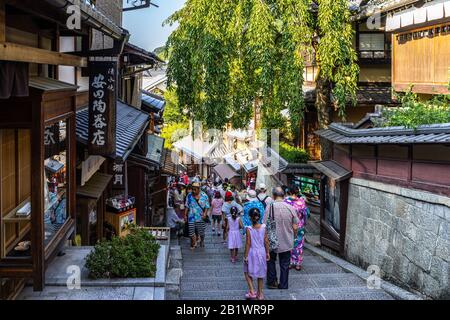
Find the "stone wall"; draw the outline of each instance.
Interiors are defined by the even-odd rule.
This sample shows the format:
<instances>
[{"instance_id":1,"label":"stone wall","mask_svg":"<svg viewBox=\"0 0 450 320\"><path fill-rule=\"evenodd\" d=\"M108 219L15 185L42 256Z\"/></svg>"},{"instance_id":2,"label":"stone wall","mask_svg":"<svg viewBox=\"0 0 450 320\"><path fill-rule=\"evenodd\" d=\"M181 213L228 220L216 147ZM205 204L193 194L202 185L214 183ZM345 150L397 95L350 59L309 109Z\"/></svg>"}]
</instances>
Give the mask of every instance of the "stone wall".
<instances>
[{"instance_id":1,"label":"stone wall","mask_svg":"<svg viewBox=\"0 0 450 320\"><path fill-rule=\"evenodd\" d=\"M347 260L366 269L370 265L380 266L382 277L408 289L413 289L431 298L437 299L450 298L449 277L450 244L449 237L450 213L450 198L422 191L409 189L367 180L351 178L350 182L345 253Z\"/></svg>"}]
</instances>

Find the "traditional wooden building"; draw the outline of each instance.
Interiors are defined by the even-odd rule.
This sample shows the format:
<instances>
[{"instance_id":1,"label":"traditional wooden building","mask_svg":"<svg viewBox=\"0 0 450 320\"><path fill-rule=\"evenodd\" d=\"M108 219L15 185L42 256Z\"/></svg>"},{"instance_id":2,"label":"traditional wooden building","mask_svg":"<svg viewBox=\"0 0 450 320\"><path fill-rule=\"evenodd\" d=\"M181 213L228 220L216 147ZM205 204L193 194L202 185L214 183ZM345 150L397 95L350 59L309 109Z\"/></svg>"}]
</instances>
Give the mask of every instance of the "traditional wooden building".
<instances>
[{"instance_id":1,"label":"traditional wooden building","mask_svg":"<svg viewBox=\"0 0 450 320\"><path fill-rule=\"evenodd\" d=\"M108 205L111 196L128 193L126 161L131 153L140 153L140 146L147 146L147 132L150 118L148 114L139 110L141 83L139 78L143 72L157 63L157 57L128 43L129 33L121 28L122 16L122 0L77 1L69 0L10 1L0 0L0 247L0 298L13 298L27 279L32 279L35 290L42 290L45 283L45 271L52 259L67 243L92 244L106 236L104 226L108 219ZM133 207L138 216L124 216L128 222L144 223L145 218ZM77 5L81 15L66 9L71 5ZM117 100L122 97L134 107Z\"/></svg>"},{"instance_id":2,"label":"traditional wooden building","mask_svg":"<svg viewBox=\"0 0 450 320\"><path fill-rule=\"evenodd\" d=\"M111 197L118 196L124 199L135 198L136 213L137 223L144 225L144 210L139 210L144 204L136 198L146 190L142 190L144 184L137 185L140 190L136 190L136 180L129 184L128 159L132 153L139 152L140 148L145 148L141 153L146 154L146 144L147 138L146 131L148 127L149 119L148 114L120 101L117 101L116 136L116 150L115 154L108 156L101 168L100 172L105 179L108 177L104 174L111 175L111 188L107 190L106 196ZM89 115L88 108L84 108L77 111L77 140L84 146L88 146L88 137ZM98 182L107 189L103 179ZM90 217L86 216L79 219L83 222ZM136 193L129 191L131 186ZM80 159L81 162L87 159Z\"/></svg>"},{"instance_id":3,"label":"traditional wooden building","mask_svg":"<svg viewBox=\"0 0 450 320\"><path fill-rule=\"evenodd\" d=\"M395 7L389 7L382 10L387 16L386 31L392 32L392 84L394 89L399 92L407 91L412 86L412 91L420 94L424 97L437 94L449 94L450 70L450 1L446 0L425 1L420 7L418 0L407 6L404 1Z\"/></svg>"},{"instance_id":4,"label":"traditional wooden building","mask_svg":"<svg viewBox=\"0 0 450 320\"><path fill-rule=\"evenodd\" d=\"M394 106L398 104L392 97L391 76L391 33L385 31L386 17L380 17L375 20L373 16L361 14L370 4L363 0L358 6L351 8L354 13L353 24L355 32L354 47L357 53L360 70L356 98L356 106L348 104L344 118L339 115L332 105L330 117L331 122L357 122L367 114L375 111L377 105ZM315 89L315 81L318 67L316 63L314 54L305 56L305 71L304 75L305 83L304 92L307 111L300 127L300 140L299 146L308 151L312 159L320 159L320 142L315 132L319 127L315 102L316 98Z\"/></svg>"},{"instance_id":5,"label":"traditional wooden building","mask_svg":"<svg viewBox=\"0 0 450 320\"><path fill-rule=\"evenodd\" d=\"M76 220L76 125L75 118L77 107L89 100L87 92L80 92L80 88L88 89L87 67L91 65L88 58L91 48L90 37L95 34L101 37L108 37L117 48L126 38L126 32L86 2L79 3L80 15L79 23L69 23L70 16L65 7L70 1L17 1L1 0L0 5L0 136L1 143L0 160L0 223L1 227L0 290L2 298L11 298L26 279L32 279L35 290L41 290L45 282L45 271L52 259L75 234Z\"/></svg>"},{"instance_id":6,"label":"traditional wooden building","mask_svg":"<svg viewBox=\"0 0 450 320\"><path fill-rule=\"evenodd\" d=\"M349 125L333 123L329 129L317 131L318 136L333 142L332 160L312 164L322 173L321 191L321 244L335 250L351 261L363 267L374 265L379 266L384 276L412 289L418 290L430 297L437 298L448 296L449 290L447 273L448 265L447 243L450 208L450 124L440 124L421 126L416 129L408 129L401 127L388 127L356 129Z\"/></svg>"}]
</instances>

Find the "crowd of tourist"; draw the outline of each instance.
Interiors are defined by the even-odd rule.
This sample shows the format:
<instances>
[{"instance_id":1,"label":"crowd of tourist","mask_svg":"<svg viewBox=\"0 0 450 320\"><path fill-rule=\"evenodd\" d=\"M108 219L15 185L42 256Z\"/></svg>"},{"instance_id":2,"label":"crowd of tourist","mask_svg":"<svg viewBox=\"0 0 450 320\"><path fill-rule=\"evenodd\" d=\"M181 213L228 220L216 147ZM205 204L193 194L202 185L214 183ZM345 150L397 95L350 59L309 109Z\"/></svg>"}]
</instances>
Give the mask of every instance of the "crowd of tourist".
<instances>
[{"instance_id":1,"label":"crowd of tourist","mask_svg":"<svg viewBox=\"0 0 450 320\"><path fill-rule=\"evenodd\" d=\"M246 295L247 299L264 299L263 288L263 282L265 277L268 289L288 289L289 270L293 269L298 271L302 269L305 226L309 213L305 200L297 187L279 186L268 192L266 185L262 184L256 185L254 180L249 181L247 186L242 186L238 188L227 179L223 181L217 178L203 179L199 176L189 178L186 172L182 172L179 177L172 178L169 196L169 205L174 208L173 216L169 218L169 225L178 230L178 235L189 236L191 250L205 246L205 229L211 224L213 236L222 237L223 244L230 250L230 260L232 264L238 262L238 251L244 247L244 273L249 289ZM278 258L281 276L277 277L276 263ZM257 287L254 286L253 280L257 280Z\"/></svg>"}]
</instances>

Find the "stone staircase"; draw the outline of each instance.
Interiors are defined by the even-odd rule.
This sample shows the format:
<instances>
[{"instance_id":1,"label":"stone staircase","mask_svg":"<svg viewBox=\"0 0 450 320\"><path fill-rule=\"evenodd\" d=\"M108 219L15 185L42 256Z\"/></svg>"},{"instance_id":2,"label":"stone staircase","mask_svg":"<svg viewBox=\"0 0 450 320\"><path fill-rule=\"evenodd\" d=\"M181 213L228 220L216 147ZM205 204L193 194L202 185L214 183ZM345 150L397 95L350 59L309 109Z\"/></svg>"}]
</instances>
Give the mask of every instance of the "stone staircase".
<instances>
[{"instance_id":1,"label":"stone staircase","mask_svg":"<svg viewBox=\"0 0 450 320\"><path fill-rule=\"evenodd\" d=\"M183 238L180 242L183 261L179 298L183 300L240 300L244 298L247 288L243 273L242 261L243 257L243 250L239 255L239 261L235 265L230 262L228 249L222 242L222 238L212 234L208 227L205 242L205 248L198 248L194 251L190 251L188 238ZM357 300L390 300L394 298L382 290L369 289L364 281L355 274L347 272L337 265L305 249L303 271L290 270L289 290L265 290L266 299L273 300L340 300L344 299Z\"/></svg>"}]
</instances>

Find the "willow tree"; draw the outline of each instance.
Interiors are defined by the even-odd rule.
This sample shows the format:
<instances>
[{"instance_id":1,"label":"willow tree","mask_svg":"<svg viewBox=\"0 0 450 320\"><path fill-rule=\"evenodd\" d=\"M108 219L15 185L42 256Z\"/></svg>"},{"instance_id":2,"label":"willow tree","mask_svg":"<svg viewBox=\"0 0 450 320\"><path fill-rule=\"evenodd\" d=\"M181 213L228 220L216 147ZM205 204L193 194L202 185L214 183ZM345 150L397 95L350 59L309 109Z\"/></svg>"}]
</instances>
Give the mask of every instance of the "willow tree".
<instances>
[{"instance_id":1,"label":"willow tree","mask_svg":"<svg viewBox=\"0 0 450 320\"><path fill-rule=\"evenodd\" d=\"M319 127L322 129L327 128L330 123L331 104L340 115L344 117L346 105L350 102L353 106L356 102L356 93L359 68L356 63L357 59L356 53L353 47L353 40L354 32L350 21L349 0L317 0L316 3L315 17L313 26L314 34L312 41L316 57L316 62L318 66L318 72L316 78L316 100L315 105L317 110ZM321 140L322 158L330 158L330 146L328 141Z\"/></svg>"},{"instance_id":2,"label":"willow tree","mask_svg":"<svg viewBox=\"0 0 450 320\"><path fill-rule=\"evenodd\" d=\"M187 0L185 6L166 21L170 24L178 23L178 27L169 38L166 46L170 53L167 73L169 85L175 84L180 108L187 111L190 118L204 122L205 127L221 129L229 122L236 128L245 128L249 123L255 103L261 105L262 124L266 129L279 128L283 125L281 110L288 109L290 114L293 133L297 133L299 124L304 112L303 90L304 56L306 52L314 47L320 59L320 78L326 83L323 88L331 88L333 82L337 107L343 110L348 95L353 96L356 87L354 57L352 46L352 35L348 11L345 0L318 0L316 4L309 0ZM318 105L321 109L325 110L324 105Z\"/></svg>"}]
</instances>

